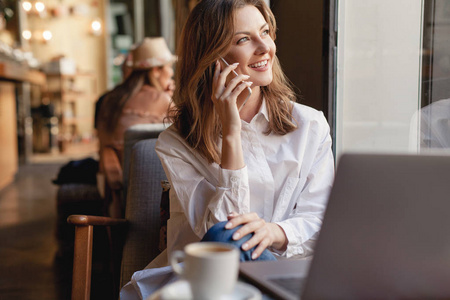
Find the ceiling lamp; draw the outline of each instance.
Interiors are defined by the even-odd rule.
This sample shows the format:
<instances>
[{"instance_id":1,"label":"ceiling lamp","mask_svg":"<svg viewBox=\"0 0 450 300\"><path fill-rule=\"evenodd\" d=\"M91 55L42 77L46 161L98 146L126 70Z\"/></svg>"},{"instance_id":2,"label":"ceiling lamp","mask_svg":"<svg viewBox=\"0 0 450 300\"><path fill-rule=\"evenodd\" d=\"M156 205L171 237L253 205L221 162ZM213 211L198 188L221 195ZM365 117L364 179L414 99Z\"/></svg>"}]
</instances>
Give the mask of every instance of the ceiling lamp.
<instances>
[{"instance_id":1,"label":"ceiling lamp","mask_svg":"<svg viewBox=\"0 0 450 300\"><path fill-rule=\"evenodd\" d=\"M25 1L22 3L22 7L26 12L30 12L32 8L32 6L31 2L27 1Z\"/></svg>"},{"instance_id":2,"label":"ceiling lamp","mask_svg":"<svg viewBox=\"0 0 450 300\"><path fill-rule=\"evenodd\" d=\"M45 8L45 4L43 2L39 2L39 1L35 3L35 8L38 13L40 13L44 12Z\"/></svg>"},{"instance_id":3,"label":"ceiling lamp","mask_svg":"<svg viewBox=\"0 0 450 300\"><path fill-rule=\"evenodd\" d=\"M101 34L102 30L102 22L101 24L100 20L96 19L91 22L91 32L92 34L97 36Z\"/></svg>"},{"instance_id":4,"label":"ceiling lamp","mask_svg":"<svg viewBox=\"0 0 450 300\"><path fill-rule=\"evenodd\" d=\"M32 34L30 30L24 30L22 33L22 37L26 40L31 40L32 36Z\"/></svg>"},{"instance_id":5,"label":"ceiling lamp","mask_svg":"<svg viewBox=\"0 0 450 300\"><path fill-rule=\"evenodd\" d=\"M47 42L51 40L53 36L51 32L52 31L46 30L44 32L43 30L42 36L44 40L44 42Z\"/></svg>"}]
</instances>

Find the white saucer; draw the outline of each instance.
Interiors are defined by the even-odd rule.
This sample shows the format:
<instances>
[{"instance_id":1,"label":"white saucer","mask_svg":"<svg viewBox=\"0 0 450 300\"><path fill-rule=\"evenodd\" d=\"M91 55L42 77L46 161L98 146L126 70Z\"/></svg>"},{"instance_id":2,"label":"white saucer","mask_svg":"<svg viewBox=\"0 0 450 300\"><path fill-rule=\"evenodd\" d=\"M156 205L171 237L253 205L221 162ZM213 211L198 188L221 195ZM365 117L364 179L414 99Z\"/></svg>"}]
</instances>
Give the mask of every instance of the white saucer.
<instances>
[{"instance_id":1,"label":"white saucer","mask_svg":"<svg viewBox=\"0 0 450 300\"><path fill-rule=\"evenodd\" d=\"M168 299L173 300L191 300L192 296L188 282L184 280L181 280L168 284L153 294L149 296L146 300L164 300ZM241 282L237 282L234 291L230 294L221 296L219 300L226 300L230 299L237 300L243 299L250 300L261 300L262 296L260 291L254 287L248 284Z\"/></svg>"}]
</instances>

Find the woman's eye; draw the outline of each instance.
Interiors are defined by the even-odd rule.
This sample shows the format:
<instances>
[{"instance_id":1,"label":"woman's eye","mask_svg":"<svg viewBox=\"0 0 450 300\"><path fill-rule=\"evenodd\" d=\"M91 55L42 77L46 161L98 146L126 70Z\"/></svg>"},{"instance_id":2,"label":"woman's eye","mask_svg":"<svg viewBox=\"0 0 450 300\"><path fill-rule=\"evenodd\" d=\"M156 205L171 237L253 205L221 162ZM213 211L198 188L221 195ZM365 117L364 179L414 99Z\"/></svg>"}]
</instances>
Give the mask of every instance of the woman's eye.
<instances>
[{"instance_id":1,"label":"woman's eye","mask_svg":"<svg viewBox=\"0 0 450 300\"><path fill-rule=\"evenodd\" d=\"M269 29L267 29L263 31L262 34L263 35L269 35L270 32Z\"/></svg>"},{"instance_id":2,"label":"woman's eye","mask_svg":"<svg viewBox=\"0 0 450 300\"><path fill-rule=\"evenodd\" d=\"M240 39L237 41L237 44L241 44L240 43L248 40L248 37L244 37Z\"/></svg>"}]
</instances>

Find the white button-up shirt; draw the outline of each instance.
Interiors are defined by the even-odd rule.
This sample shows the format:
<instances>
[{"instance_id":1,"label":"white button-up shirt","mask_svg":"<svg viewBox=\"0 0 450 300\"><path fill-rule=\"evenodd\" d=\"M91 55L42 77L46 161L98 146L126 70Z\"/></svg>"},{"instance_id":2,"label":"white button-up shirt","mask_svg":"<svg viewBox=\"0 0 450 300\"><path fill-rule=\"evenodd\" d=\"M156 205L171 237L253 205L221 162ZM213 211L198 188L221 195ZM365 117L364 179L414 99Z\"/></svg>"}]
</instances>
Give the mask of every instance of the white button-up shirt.
<instances>
[{"instance_id":1,"label":"white button-up shirt","mask_svg":"<svg viewBox=\"0 0 450 300\"><path fill-rule=\"evenodd\" d=\"M322 219L334 175L334 162L328 124L323 113L306 106L294 103L293 117L299 128L283 136L272 133L268 135L264 134L268 127L268 114L264 100L260 110L250 123L243 121L241 134L244 159L246 166L238 170L224 170L217 163L209 164L196 150L191 148L172 126L161 134L156 145L156 149L171 185L170 196L170 218L168 222L168 251L182 249L187 243L199 241L210 227L217 222L227 220L227 215L231 212L243 213L255 212L267 222L274 222L283 228L288 240L287 251L276 254L287 257L310 255L322 223Z\"/></svg>"}]
</instances>

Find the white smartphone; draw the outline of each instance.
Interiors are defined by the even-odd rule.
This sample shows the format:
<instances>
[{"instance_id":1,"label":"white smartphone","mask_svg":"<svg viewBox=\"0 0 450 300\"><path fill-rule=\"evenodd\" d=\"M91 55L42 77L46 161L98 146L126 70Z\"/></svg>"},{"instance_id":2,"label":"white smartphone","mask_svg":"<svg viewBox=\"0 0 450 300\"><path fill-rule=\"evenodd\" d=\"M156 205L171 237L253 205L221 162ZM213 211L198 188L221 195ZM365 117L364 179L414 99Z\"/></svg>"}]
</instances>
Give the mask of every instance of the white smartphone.
<instances>
[{"instance_id":1,"label":"white smartphone","mask_svg":"<svg viewBox=\"0 0 450 300\"><path fill-rule=\"evenodd\" d=\"M250 97L252 93L252 91L250 87L247 87L248 93L248 94L242 105L240 106L238 111L240 112L241 110L244 106ZM228 62L222 57L220 57L223 62L224 62L226 66L229 66ZM238 76L238 73L234 70L232 70L233 74L236 76Z\"/></svg>"}]
</instances>

